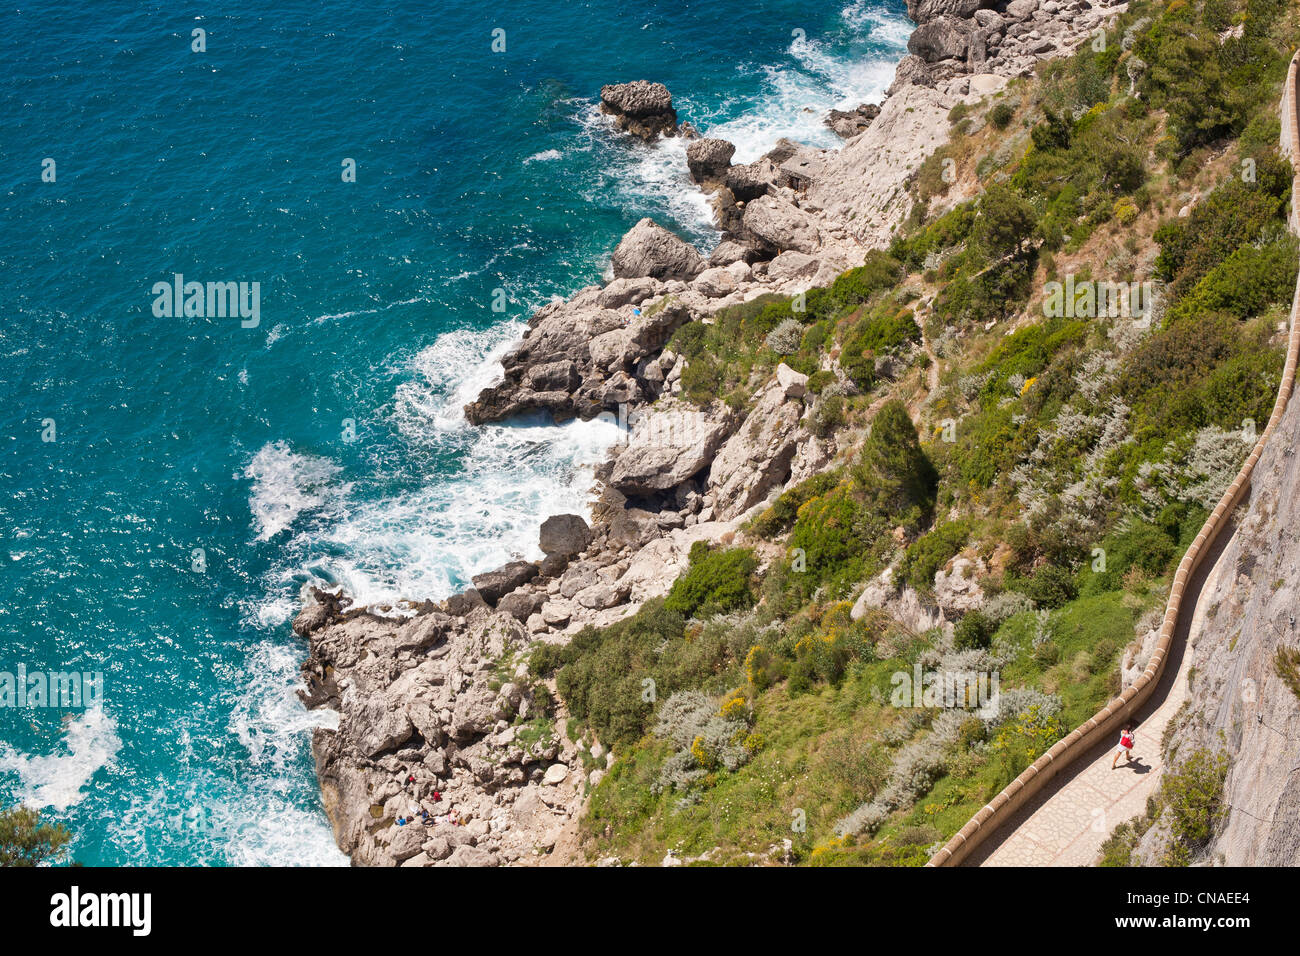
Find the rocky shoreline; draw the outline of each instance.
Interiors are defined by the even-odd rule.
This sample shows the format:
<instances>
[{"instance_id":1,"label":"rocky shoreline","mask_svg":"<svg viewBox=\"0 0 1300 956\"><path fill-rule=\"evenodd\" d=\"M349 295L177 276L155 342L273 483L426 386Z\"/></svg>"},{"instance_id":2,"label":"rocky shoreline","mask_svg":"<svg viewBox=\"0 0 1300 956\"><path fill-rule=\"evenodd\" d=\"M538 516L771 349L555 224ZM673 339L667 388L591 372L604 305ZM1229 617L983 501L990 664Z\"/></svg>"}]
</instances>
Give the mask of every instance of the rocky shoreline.
<instances>
[{"instance_id":1,"label":"rocky shoreline","mask_svg":"<svg viewBox=\"0 0 1300 956\"><path fill-rule=\"evenodd\" d=\"M909 0L908 13L918 24L884 102L832 113L826 122L847 141L835 151L782 141L756 162L735 166L730 142L699 137L679 120L664 86L642 81L603 87L600 101L617 129L648 141L660 135L685 135L690 174L711 197L721 240L708 257L647 218L636 224L612 252L613 279L536 312L522 341L502 359L503 378L464 409L474 425L545 409L558 420L614 415L631 427L599 470L591 523L576 515L550 517L540 528L541 562L516 562L474 578L472 588L399 621L349 606L346 598L317 590L293 625L309 645L303 702L339 711L338 730L316 729L312 742L323 799L338 845L357 865L483 865L575 862L578 850L576 823L587 793L613 758L599 741L570 741L553 688L531 681L524 652L535 640L564 643L585 626L616 622L672 586L696 541L730 543L746 519L781 489L824 468L836 455L835 441L800 426L813 402L804 376L782 365L741 414L719 403L701 410L681 398L685 359L664 349L676 328L768 293L789 294L828 283L886 240L909 210L906 183L927 155L946 141L950 108L994 93L1045 58L1070 52L1125 5L1045 1ZM445 816L453 807L464 824L420 822ZM536 718L553 711L555 730Z\"/></svg>"}]
</instances>

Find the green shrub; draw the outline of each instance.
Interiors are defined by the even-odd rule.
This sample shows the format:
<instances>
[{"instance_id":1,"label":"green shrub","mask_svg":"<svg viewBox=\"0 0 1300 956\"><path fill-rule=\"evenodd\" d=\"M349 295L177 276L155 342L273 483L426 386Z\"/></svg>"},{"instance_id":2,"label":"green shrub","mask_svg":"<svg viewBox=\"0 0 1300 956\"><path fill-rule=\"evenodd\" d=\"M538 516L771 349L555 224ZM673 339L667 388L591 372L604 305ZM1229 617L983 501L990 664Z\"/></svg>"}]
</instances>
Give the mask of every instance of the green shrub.
<instances>
[{"instance_id":1,"label":"green shrub","mask_svg":"<svg viewBox=\"0 0 1300 956\"><path fill-rule=\"evenodd\" d=\"M1073 577L1067 569L1055 565L1044 565L1035 571L1033 575L1020 583L1015 589L1023 592L1042 608L1058 608L1071 601L1077 596L1077 589Z\"/></svg>"},{"instance_id":2,"label":"green shrub","mask_svg":"<svg viewBox=\"0 0 1300 956\"><path fill-rule=\"evenodd\" d=\"M979 611L968 611L958 622L954 629L954 644L959 650L981 648L988 647L994 634L997 629L997 625Z\"/></svg>"},{"instance_id":3,"label":"green shrub","mask_svg":"<svg viewBox=\"0 0 1300 956\"><path fill-rule=\"evenodd\" d=\"M751 606L755 599L749 580L758 563L751 550L742 548L714 551L704 541L697 541L691 547L688 570L674 582L665 600L665 610L687 617L697 615L706 616Z\"/></svg>"},{"instance_id":4,"label":"green shrub","mask_svg":"<svg viewBox=\"0 0 1300 956\"><path fill-rule=\"evenodd\" d=\"M903 403L895 399L884 404L877 413L854 472L855 478L864 489L874 509L893 523L913 526L932 509L937 483L937 473L919 443L915 427Z\"/></svg>"},{"instance_id":5,"label":"green shrub","mask_svg":"<svg viewBox=\"0 0 1300 956\"><path fill-rule=\"evenodd\" d=\"M794 522L799 508L813 498L823 495L839 484L842 474L839 468L817 473L783 492L774 503L753 519L751 530L760 537L770 539L789 529Z\"/></svg>"},{"instance_id":6,"label":"green shrub","mask_svg":"<svg viewBox=\"0 0 1300 956\"><path fill-rule=\"evenodd\" d=\"M914 589L925 591L932 589L936 572L962 550L970 536L972 525L968 518L940 523L933 529L920 537L909 546L899 565L899 577Z\"/></svg>"},{"instance_id":7,"label":"green shrub","mask_svg":"<svg viewBox=\"0 0 1300 956\"><path fill-rule=\"evenodd\" d=\"M1153 576L1164 574L1178 553L1177 542L1161 527L1136 520L1128 529L1104 539L1100 546L1104 553L1106 567L1101 571L1094 570L1091 562L1081 573L1081 593L1093 594L1120 589L1125 574L1134 566Z\"/></svg>"},{"instance_id":8,"label":"green shrub","mask_svg":"<svg viewBox=\"0 0 1300 956\"><path fill-rule=\"evenodd\" d=\"M1296 282L1298 249L1296 238L1288 236L1263 246L1247 245L1238 248L1227 259L1210 269L1169 313L1166 321L1170 324L1189 319L1204 313L1222 313L1241 319L1261 314L1269 305L1290 302Z\"/></svg>"},{"instance_id":9,"label":"green shrub","mask_svg":"<svg viewBox=\"0 0 1300 956\"><path fill-rule=\"evenodd\" d=\"M993 107L989 113L989 121L996 129L1003 130L1009 125L1014 115L1014 110L1011 105L1005 102L1000 102Z\"/></svg>"},{"instance_id":10,"label":"green shrub","mask_svg":"<svg viewBox=\"0 0 1300 956\"><path fill-rule=\"evenodd\" d=\"M1197 749L1189 755L1175 771L1166 771L1162 781L1159 799L1170 819L1172 842L1166 854L1165 864L1173 866L1188 866L1195 854L1206 846L1227 811L1221 796L1229 765L1228 755L1224 752L1215 753L1205 749Z\"/></svg>"},{"instance_id":11,"label":"green shrub","mask_svg":"<svg viewBox=\"0 0 1300 956\"><path fill-rule=\"evenodd\" d=\"M1289 166L1274 156L1266 156L1257 164L1255 182L1245 182L1235 176L1227 180L1192 208L1188 216L1163 223L1153 235L1161 249L1155 263L1156 276L1170 283L1169 293L1175 300L1191 289L1215 266L1224 262L1242 245L1255 242L1267 227L1282 225L1285 206L1284 199L1292 182Z\"/></svg>"},{"instance_id":12,"label":"green shrub","mask_svg":"<svg viewBox=\"0 0 1300 956\"><path fill-rule=\"evenodd\" d=\"M1031 236L1038 221L1038 216L1034 208L1012 189L1003 185L993 185L985 192L979 203L978 212L972 236L992 258L999 258L1018 251L1023 242Z\"/></svg>"}]
</instances>

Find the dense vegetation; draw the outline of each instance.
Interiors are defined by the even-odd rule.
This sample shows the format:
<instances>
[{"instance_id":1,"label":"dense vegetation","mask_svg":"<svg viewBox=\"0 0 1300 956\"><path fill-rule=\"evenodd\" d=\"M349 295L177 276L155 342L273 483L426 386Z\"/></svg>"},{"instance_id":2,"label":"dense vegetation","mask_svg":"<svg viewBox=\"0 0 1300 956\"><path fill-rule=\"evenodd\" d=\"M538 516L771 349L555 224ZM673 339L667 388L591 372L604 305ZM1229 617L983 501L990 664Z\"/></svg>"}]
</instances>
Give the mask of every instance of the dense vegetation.
<instances>
[{"instance_id":1,"label":"dense vegetation","mask_svg":"<svg viewBox=\"0 0 1300 956\"><path fill-rule=\"evenodd\" d=\"M0 811L0 867L31 867L58 862L64 859L72 834L62 825L42 822L38 811L20 806Z\"/></svg>"},{"instance_id":2,"label":"dense vegetation","mask_svg":"<svg viewBox=\"0 0 1300 956\"><path fill-rule=\"evenodd\" d=\"M915 865L1042 752L1120 690L1119 655L1160 619L1172 569L1241 463L1273 404L1283 362L1279 331L1296 281L1297 245L1285 228L1292 172L1277 154L1275 108L1294 30L1278 0L1137 1L1106 37L983 103L954 112L953 140L917 171L911 186L917 205L891 247L825 287L791 298L768 296L679 329L669 347L690 360L682 384L690 401L746 407L780 361L811 376L807 428L839 446L834 466L788 489L726 546L692 550L690 567L667 595L616 626L582 631L567 647L538 646L531 663L537 678L553 676L572 716L570 732L612 745L619 756L592 795L587 821L591 853L657 861L668 849L717 862L742 862L790 840L789 855L802 862ZM863 587L885 570L930 608L949 575L967 574L981 595L976 610L948 612L955 626L917 632L879 608L852 608ZM1222 758L1206 755L1166 781L1163 798L1183 806L1172 864L1190 861L1214 825ZM1048 314L1049 283L1159 283L1139 314ZM941 676L996 672L1001 686L993 707L978 709L897 696L919 669ZM974 201L950 203L945 159L981 188ZM1126 862L1135 830L1107 842L1107 862Z\"/></svg>"}]
</instances>

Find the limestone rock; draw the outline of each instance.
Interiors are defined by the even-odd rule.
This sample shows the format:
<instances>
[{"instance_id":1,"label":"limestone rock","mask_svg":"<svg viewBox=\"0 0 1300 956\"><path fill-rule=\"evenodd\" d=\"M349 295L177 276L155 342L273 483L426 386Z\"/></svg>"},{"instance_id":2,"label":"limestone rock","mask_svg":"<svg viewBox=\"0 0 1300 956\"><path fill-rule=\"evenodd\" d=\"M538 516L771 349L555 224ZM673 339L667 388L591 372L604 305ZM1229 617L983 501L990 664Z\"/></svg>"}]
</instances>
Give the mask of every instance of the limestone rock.
<instances>
[{"instance_id":1,"label":"limestone rock","mask_svg":"<svg viewBox=\"0 0 1300 956\"><path fill-rule=\"evenodd\" d=\"M745 206L743 221L748 232L778 252L792 249L804 253L813 253L821 249L822 239L820 231L814 219L807 213L790 203L772 196L762 196Z\"/></svg>"},{"instance_id":2,"label":"limestone rock","mask_svg":"<svg viewBox=\"0 0 1300 956\"><path fill-rule=\"evenodd\" d=\"M612 264L615 278L633 278L648 277L661 280L680 279L685 281L693 278L704 269L704 260L694 247L649 218L643 218L623 237L613 254Z\"/></svg>"},{"instance_id":3,"label":"limestone rock","mask_svg":"<svg viewBox=\"0 0 1300 956\"><path fill-rule=\"evenodd\" d=\"M723 139L711 138L702 138L693 141L687 146L686 155L689 172L697 183L704 184L721 182L729 168L735 152L735 145Z\"/></svg>"},{"instance_id":4,"label":"limestone rock","mask_svg":"<svg viewBox=\"0 0 1300 956\"><path fill-rule=\"evenodd\" d=\"M736 278L727 268L719 267L705 269L694 281L694 287L705 295L711 298L719 298L737 292L738 284Z\"/></svg>"},{"instance_id":5,"label":"limestone rock","mask_svg":"<svg viewBox=\"0 0 1300 956\"><path fill-rule=\"evenodd\" d=\"M947 58L965 58L969 42L969 28L961 21L949 16L944 16L918 26L909 39L908 44L909 52L920 57L928 63L934 63Z\"/></svg>"},{"instance_id":6,"label":"limestone rock","mask_svg":"<svg viewBox=\"0 0 1300 956\"><path fill-rule=\"evenodd\" d=\"M852 110L842 110L834 109L829 112L825 121L826 125L838 135L846 139L853 137L866 130L880 113L880 107L873 104L862 104Z\"/></svg>"},{"instance_id":7,"label":"limestone rock","mask_svg":"<svg viewBox=\"0 0 1300 956\"><path fill-rule=\"evenodd\" d=\"M619 452L609 479L611 485L624 494L648 495L672 489L705 469L730 431L730 422L724 418L710 418L705 412L677 401L670 406L655 409L640 417L633 428L628 442Z\"/></svg>"},{"instance_id":8,"label":"limestone rock","mask_svg":"<svg viewBox=\"0 0 1300 956\"><path fill-rule=\"evenodd\" d=\"M677 131L677 114L672 105L671 93L664 84L642 80L627 83L604 85L601 90L601 111L612 115L618 127L648 142L652 141L660 135L674 135Z\"/></svg>"},{"instance_id":9,"label":"limestone rock","mask_svg":"<svg viewBox=\"0 0 1300 956\"><path fill-rule=\"evenodd\" d=\"M591 530L583 517L575 514L563 514L549 517L542 523L540 530L539 545L544 553L570 556L585 550L591 539Z\"/></svg>"},{"instance_id":10,"label":"limestone rock","mask_svg":"<svg viewBox=\"0 0 1300 956\"><path fill-rule=\"evenodd\" d=\"M538 571L537 565L530 562L516 561L507 564L496 570L473 576L472 580L474 587L486 602L494 606L501 597L519 587L537 575Z\"/></svg>"},{"instance_id":11,"label":"limestone rock","mask_svg":"<svg viewBox=\"0 0 1300 956\"><path fill-rule=\"evenodd\" d=\"M801 401L788 399L786 387L778 380L762 392L759 400L744 422L722 447L714 459L709 472L709 489L714 493L718 517L726 519L742 514L786 481L794 453L804 406ZM799 375L788 369L790 375Z\"/></svg>"}]
</instances>

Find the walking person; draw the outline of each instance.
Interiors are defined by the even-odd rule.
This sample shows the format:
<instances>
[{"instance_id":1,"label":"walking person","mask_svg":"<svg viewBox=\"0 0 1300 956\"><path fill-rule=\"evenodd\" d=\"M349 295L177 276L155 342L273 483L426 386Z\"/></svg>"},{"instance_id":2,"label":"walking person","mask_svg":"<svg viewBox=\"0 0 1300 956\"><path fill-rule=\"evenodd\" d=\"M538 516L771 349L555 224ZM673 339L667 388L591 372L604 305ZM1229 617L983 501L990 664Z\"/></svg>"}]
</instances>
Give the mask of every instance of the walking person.
<instances>
[{"instance_id":1,"label":"walking person","mask_svg":"<svg viewBox=\"0 0 1300 956\"><path fill-rule=\"evenodd\" d=\"M1115 769L1120 754L1123 753L1126 758L1126 762L1132 762L1132 756L1131 751L1134 745L1134 734L1131 727L1125 726L1121 733L1119 744L1116 750L1112 763L1112 769Z\"/></svg>"}]
</instances>

